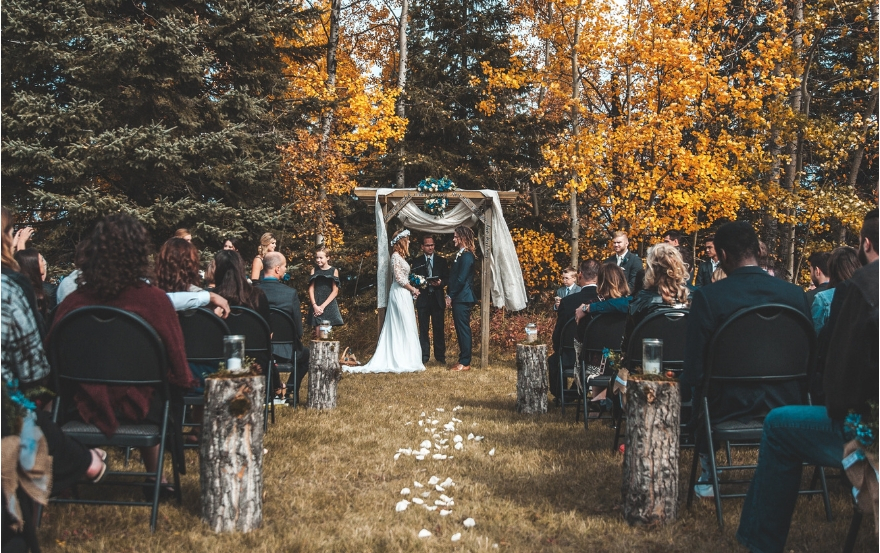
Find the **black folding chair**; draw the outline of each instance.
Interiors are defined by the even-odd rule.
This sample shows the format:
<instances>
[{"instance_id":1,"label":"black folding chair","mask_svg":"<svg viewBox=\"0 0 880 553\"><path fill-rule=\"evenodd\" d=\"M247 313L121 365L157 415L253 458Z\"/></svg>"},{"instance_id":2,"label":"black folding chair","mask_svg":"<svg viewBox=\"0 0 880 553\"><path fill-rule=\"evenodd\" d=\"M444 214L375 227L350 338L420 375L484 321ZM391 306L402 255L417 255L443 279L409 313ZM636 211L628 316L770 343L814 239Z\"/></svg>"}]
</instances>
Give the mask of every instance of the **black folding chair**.
<instances>
[{"instance_id":1,"label":"black folding chair","mask_svg":"<svg viewBox=\"0 0 880 553\"><path fill-rule=\"evenodd\" d=\"M272 399L273 392L272 387L272 355L271 332L268 322L256 311L242 306L233 306L226 322L231 335L245 335L245 354L255 359L262 368L266 379L266 402L264 412L264 430L267 429L270 408L274 424L274 403Z\"/></svg>"},{"instance_id":2,"label":"black folding chair","mask_svg":"<svg viewBox=\"0 0 880 553\"><path fill-rule=\"evenodd\" d=\"M565 323L561 331L560 348L557 357L559 361L558 367L553 370L558 370L559 378L559 390L555 390L554 393L559 392L559 401L562 408L562 412L564 415L566 405L578 406L581 402L580 394L576 390L566 389L566 378L575 378L577 368L575 362L577 354L574 343L578 335L578 328L576 320L572 317L569 321Z\"/></svg>"},{"instance_id":3,"label":"black folding chair","mask_svg":"<svg viewBox=\"0 0 880 553\"><path fill-rule=\"evenodd\" d=\"M589 395L586 390L587 385L608 388L608 397L611 398L610 391L615 375L602 375L591 378L587 383L586 374L586 362L596 354L601 355L605 349L619 353L624 332L627 317L626 313L611 312L594 315L589 319L580 321L584 326L583 339L580 359L581 381L584 385L583 401L578 410L583 409L585 430L588 430L589 408ZM599 417L607 419L613 417ZM578 414L576 412L576 422Z\"/></svg>"},{"instance_id":4,"label":"black folding chair","mask_svg":"<svg viewBox=\"0 0 880 553\"><path fill-rule=\"evenodd\" d=\"M710 466L709 483L713 488L718 526L723 529L721 498L745 497L745 493L721 494L721 484L749 484L751 479L732 479L721 482L718 473L736 470L754 470L758 465L732 465L729 458L727 466L716 466L714 443L719 442L756 447L760 442L763 430L763 416L747 422L732 420L713 423L709 403L721 388L742 385L783 385L789 383L801 386L801 404L810 405L810 397L807 391L816 356L816 336L811 321L799 311L789 306L780 304L766 304L743 309L734 314L716 330L706 349L704 367L704 377L700 392L692 404L701 408L700 417L695 432L696 443L692 462L688 493L687 507L692 505L700 447L705 442ZM800 490L800 494L823 494L827 518L832 519L824 471L819 467L821 490Z\"/></svg>"},{"instance_id":5,"label":"black folding chair","mask_svg":"<svg viewBox=\"0 0 880 553\"><path fill-rule=\"evenodd\" d=\"M287 312L277 308L271 308L269 323L272 333L272 352L275 368L280 373L285 372L293 374L293 383L299 383L299 373L301 369L298 365L298 353L302 351L302 345L301 340L297 333L294 319ZM294 407L298 406L298 385L292 392L292 398Z\"/></svg>"},{"instance_id":6,"label":"black folding chair","mask_svg":"<svg viewBox=\"0 0 880 553\"><path fill-rule=\"evenodd\" d=\"M661 372L672 371L676 376L680 374L684 360L686 344L688 310L671 308L652 313L645 317L634 329L630 337L627 351L625 356L627 369L632 373L634 368L642 365L642 344L644 339L649 338L661 339L663 343L662 353L663 357ZM624 418L624 409L615 410L615 432L612 450L617 450ZM682 412L682 417L689 416L689 403L686 411Z\"/></svg>"},{"instance_id":7,"label":"black folding chair","mask_svg":"<svg viewBox=\"0 0 880 553\"><path fill-rule=\"evenodd\" d=\"M230 334L229 329L225 322L212 311L204 307L178 312L178 317L184 336L187 361L191 364L214 367L215 371L219 367L219 363L224 360L224 348L223 337ZM181 428L200 428L201 424L191 422L187 424L185 416L188 407L205 405L205 397L203 393L198 395L185 395L183 399L184 404ZM198 443L193 444L184 444L184 447L198 448Z\"/></svg>"},{"instance_id":8,"label":"black folding chair","mask_svg":"<svg viewBox=\"0 0 880 553\"><path fill-rule=\"evenodd\" d=\"M139 316L121 309L103 306L91 306L78 309L68 314L56 325L48 346L55 387L60 392L55 401L53 417L63 432L90 447L159 447L159 462L156 472L108 471L99 485L124 485L142 487L143 483L120 480L116 477L153 477L154 482L147 481L152 488L152 501L118 501L102 499L54 498L53 502L142 506L151 506L150 530L155 531L166 447L170 438L174 483L178 503L181 498L179 474L185 471L183 460L177 457L175 444L177 437L170 413L170 395L167 380L168 360L163 343L153 328ZM94 425L79 421L63 421L61 416L79 384L153 387L162 406L161 424L121 424L113 436L109 438Z\"/></svg>"}]
</instances>

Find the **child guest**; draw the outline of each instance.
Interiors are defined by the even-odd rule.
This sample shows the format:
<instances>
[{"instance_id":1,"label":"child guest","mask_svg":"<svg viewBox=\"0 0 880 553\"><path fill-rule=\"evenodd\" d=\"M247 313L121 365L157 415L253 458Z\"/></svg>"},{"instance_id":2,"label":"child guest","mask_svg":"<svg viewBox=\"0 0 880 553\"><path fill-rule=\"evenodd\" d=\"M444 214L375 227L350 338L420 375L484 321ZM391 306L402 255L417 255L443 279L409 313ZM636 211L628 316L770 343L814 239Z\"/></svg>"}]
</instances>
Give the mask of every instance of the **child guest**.
<instances>
[{"instance_id":1,"label":"child guest","mask_svg":"<svg viewBox=\"0 0 880 553\"><path fill-rule=\"evenodd\" d=\"M317 338L319 321L325 320L334 326L344 325L336 299L339 292L339 275L338 270L329 264L329 253L323 245L316 249L315 256L315 265L310 276L309 293L311 308L306 322L315 327L315 334Z\"/></svg>"},{"instance_id":2,"label":"child guest","mask_svg":"<svg viewBox=\"0 0 880 553\"><path fill-rule=\"evenodd\" d=\"M577 270L571 266L562 271L562 286L556 291L554 307L554 311L558 310L562 298L580 291L581 287L577 285L576 281L577 277Z\"/></svg>"}]
</instances>

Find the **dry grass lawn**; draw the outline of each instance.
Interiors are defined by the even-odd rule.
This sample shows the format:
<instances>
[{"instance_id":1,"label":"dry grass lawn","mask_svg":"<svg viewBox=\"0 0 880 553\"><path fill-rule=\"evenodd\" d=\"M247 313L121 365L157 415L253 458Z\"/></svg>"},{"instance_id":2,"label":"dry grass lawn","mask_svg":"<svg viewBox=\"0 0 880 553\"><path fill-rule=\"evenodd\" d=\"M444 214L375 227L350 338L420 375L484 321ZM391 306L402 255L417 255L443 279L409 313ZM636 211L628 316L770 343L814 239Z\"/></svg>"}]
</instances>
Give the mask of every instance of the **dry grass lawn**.
<instances>
[{"instance_id":1,"label":"dry grass lawn","mask_svg":"<svg viewBox=\"0 0 880 553\"><path fill-rule=\"evenodd\" d=\"M621 517L621 455L610 453L611 430L603 424L593 425L587 435L570 410L564 418L558 410L539 417L518 415L514 409L516 373L510 360L482 370L452 374L433 362L422 375L346 375L339 385L339 408L324 413L279 406L277 423L268 429L264 467L264 525L250 534L214 535L199 520L198 452L187 451L188 472L183 481L184 504L163 503L156 534L149 534L147 509L51 505L39 534L45 551L175 552L224 551L244 553L302 551L494 551L568 551L744 551L734 539L742 501L726 500L725 530L719 532L711 502L701 502L690 512L683 508L690 452L682 454L681 511L678 522L663 528L629 527ZM840 551L852 511L842 484L830 481L835 521L826 522L820 498L799 499L787 551ZM405 455L396 461L392 457L399 448L415 448L429 436L417 423L423 411L440 421L439 428L454 416L460 419L456 433L486 436L483 442L466 441L463 451L446 450L455 459L418 461ZM403 513L394 512L402 488L424 491L431 476L452 479L456 485L445 492L455 500L451 515L444 517L413 504ZM868 521L861 531L858 551L878 550ZM471 516L477 524L468 530L461 522ZM423 528L434 534L425 540L416 536ZM461 540L453 544L451 535L462 532ZM414 488L414 480L426 484L422 490ZM112 462L118 465L121 456L114 452ZM433 491L430 504L440 495Z\"/></svg>"}]
</instances>

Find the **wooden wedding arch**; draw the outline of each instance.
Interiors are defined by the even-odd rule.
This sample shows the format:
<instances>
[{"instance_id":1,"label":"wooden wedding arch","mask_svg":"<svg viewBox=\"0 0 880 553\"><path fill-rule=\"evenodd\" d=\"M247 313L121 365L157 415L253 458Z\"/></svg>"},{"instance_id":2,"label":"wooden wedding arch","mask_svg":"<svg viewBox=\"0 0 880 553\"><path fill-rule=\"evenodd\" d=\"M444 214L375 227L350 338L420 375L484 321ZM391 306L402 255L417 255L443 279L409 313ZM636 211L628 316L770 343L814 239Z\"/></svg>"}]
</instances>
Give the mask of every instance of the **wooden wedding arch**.
<instances>
[{"instance_id":1,"label":"wooden wedding arch","mask_svg":"<svg viewBox=\"0 0 880 553\"><path fill-rule=\"evenodd\" d=\"M378 188L357 187L353 193L368 206L374 208L377 201L381 204L385 228L394 219L407 204L413 203L420 207L424 205L426 199L437 194L423 193L414 188L396 189L386 194L377 195ZM484 232L480 242L483 264L481 271L481 368L488 368L489 358L490 326L492 275L491 267L485 264L492 249L492 232ZM448 199L448 209L451 209L463 202L485 229L491 228L492 222L491 198L487 197L481 190L455 190L442 194ZM513 205L517 197L517 192L497 192L501 206ZM378 323L380 330L384 321L386 308L379 308Z\"/></svg>"}]
</instances>

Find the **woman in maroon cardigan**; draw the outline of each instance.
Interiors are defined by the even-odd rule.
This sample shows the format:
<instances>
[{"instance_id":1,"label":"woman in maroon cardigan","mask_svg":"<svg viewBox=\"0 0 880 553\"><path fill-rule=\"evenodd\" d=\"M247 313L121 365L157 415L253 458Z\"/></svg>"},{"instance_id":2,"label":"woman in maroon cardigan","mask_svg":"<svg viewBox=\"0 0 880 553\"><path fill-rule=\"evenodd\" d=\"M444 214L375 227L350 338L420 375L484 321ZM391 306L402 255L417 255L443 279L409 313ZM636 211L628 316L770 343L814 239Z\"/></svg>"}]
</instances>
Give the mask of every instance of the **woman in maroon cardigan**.
<instances>
[{"instance_id":1,"label":"woman in maroon cardigan","mask_svg":"<svg viewBox=\"0 0 880 553\"><path fill-rule=\"evenodd\" d=\"M113 214L108 216L96 226L85 254L87 259L82 266L82 274L79 278L80 286L60 304L54 317L55 325L73 310L84 306L100 305L120 308L138 315L154 328L165 346L170 367L168 380L172 388L188 389L198 385L190 371L187 363L182 332L176 313L165 292L149 283L149 242L147 232L139 222L124 214ZM76 409L82 420L94 424L109 437L114 434L121 421L136 423L160 418L159 404L154 399L155 388L148 386L82 385L74 394L73 398ZM158 446L141 451L147 470L155 470L158 465Z\"/></svg>"}]
</instances>

